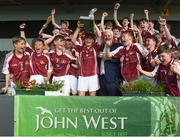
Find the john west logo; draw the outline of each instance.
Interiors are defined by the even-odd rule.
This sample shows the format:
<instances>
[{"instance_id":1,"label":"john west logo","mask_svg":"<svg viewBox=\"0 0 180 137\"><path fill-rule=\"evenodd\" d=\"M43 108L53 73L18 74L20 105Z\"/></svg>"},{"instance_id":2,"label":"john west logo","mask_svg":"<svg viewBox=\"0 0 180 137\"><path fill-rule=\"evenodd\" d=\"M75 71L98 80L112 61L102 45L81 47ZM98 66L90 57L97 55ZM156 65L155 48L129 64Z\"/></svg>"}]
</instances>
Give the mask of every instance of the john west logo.
<instances>
[{"instance_id":1,"label":"john west logo","mask_svg":"<svg viewBox=\"0 0 180 137\"><path fill-rule=\"evenodd\" d=\"M35 132L39 131L41 129L51 129L51 128L55 129L59 128L64 129L72 128L77 129L77 128L92 129L100 129L104 130L111 129L111 130L116 129L125 129L125 121L129 118L125 117L118 117L112 116L114 117L108 117L108 115L103 117L102 114L98 113L92 113L89 115L88 116L84 114L80 113L79 113L77 117L74 114L73 117L63 116L62 114L64 113L56 113L54 110L54 113L48 109L43 107L36 107L35 109L37 110L38 114L35 115L36 119L36 127ZM85 126L81 127L79 127L83 125ZM80 123L78 126L78 122ZM66 115L65 113L64 115Z\"/></svg>"},{"instance_id":2,"label":"john west logo","mask_svg":"<svg viewBox=\"0 0 180 137\"><path fill-rule=\"evenodd\" d=\"M36 107L37 110L40 110L40 115L38 114L36 114L36 131L38 131L41 125L42 128L50 128L53 123L53 118L52 120L53 116L53 113L49 110L46 108L40 107ZM50 124L46 124L49 123L50 122Z\"/></svg>"}]
</instances>

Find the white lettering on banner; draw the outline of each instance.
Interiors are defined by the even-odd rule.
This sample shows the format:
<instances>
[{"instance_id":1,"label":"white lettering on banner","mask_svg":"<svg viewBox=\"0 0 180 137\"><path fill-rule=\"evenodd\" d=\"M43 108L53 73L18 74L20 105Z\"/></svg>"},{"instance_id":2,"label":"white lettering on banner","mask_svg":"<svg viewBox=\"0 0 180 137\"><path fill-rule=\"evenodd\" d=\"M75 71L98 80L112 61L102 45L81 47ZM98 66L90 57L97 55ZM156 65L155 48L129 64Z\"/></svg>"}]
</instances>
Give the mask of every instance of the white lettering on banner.
<instances>
[{"instance_id":1,"label":"white lettering on banner","mask_svg":"<svg viewBox=\"0 0 180 137\"><path fill-rule=\"evenodd\" d=\"M91 116L89 120L87 119L86 115L83 115L83 116L86 126L87 129L90 128L91 124L95 129L99 126L98 125L102 124L101 125L101 127L99 128L104 129L116 129L119 124L120 128L120 129L124 129L125 127L125 120L129 119L126 117L110 117L112 118L106 117L101 117L101 115L97 116L99 117L95 119L94 116ZM110 127L113 126L115 127Z\"/></svg>"},{"instance_id":2,"label":"white lettering on banner","mask_svg":"<svg viewBox=\"0 0 180 137\"><path fill-rule=\"evenodd\" d=\"M70 118L66 117L62 117L61 120L56 117L52 118L53 117L41 117L38 115L36 115L36 130L34 131L38 131L41 128L47 129L51 128L55 128L55 129L59 128L66 129L64 128L68 129L71 126L75 128L75 130L78 126L78 121L76 116L74 119L74 120L73 122Z\"/></svg>"},{"instance_id":3,"label":"white lettering on banner","mask_svg":"<svg viewBox=\"0 0 180 137\"><path fill-rule=\"evenodd\" d=\"M36 132L41 129L48 129L52 128L57 129L65 129L72 128L76 129L78 128L82 128L84 127L78 127L78 118L80 118L79 124L82 126L82 125L86 125L85 126L84 128L88 129L100 129L104 130L111 129L116 129L118 128L122 130L125 129L126 120L129 118L125 117L114 117L116 116L110 117L99 115L97 115L97 113L101 114L104 113L108 113L110 114L118 112L115 110L117 109L108 109L104 108L100 109L94 108L73 108L75 109L67 108L56 108L54 109L54 113L58 114L60 116L59 117L54 115L53 112L53 111L48 110L47 108L41 107L37 107L35 108L42 111L40 113L35 115L36 117L36 127L35 132ZM82 118L78 117L71 117L65 116L68 114L67 111L73 113L71 112L77 113L77 112L81 113L79 115L83 114L82 115ZM86 115L83 113L92 113L92 115ZM59 114L61 111L61 117ZM63 115L63 111L64 113L65 115ZM84 124L81 123L83 122Z\"/></svg>"}]
</instances>

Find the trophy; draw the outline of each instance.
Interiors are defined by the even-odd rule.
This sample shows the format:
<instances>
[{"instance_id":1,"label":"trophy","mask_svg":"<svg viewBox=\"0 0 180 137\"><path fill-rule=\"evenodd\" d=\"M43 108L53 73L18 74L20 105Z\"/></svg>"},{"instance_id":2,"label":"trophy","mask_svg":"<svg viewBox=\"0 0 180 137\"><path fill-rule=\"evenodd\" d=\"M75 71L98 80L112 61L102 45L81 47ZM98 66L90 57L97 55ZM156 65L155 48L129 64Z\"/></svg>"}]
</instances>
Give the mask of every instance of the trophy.
<instances>
[{"instance_id":1,"label":"trophy","mask_svg":"<svg viewBox=\"0 0 180 137\"><path fill-rule=\"evenodd\" d=\"M94 14L97 10L97 8L92 8L94 9L90 9L92 10L90 11L88 16L80 16L79 19L81 28L86 32L94 31L93 30L93 26Z\"/></svg>"}]
</instances>

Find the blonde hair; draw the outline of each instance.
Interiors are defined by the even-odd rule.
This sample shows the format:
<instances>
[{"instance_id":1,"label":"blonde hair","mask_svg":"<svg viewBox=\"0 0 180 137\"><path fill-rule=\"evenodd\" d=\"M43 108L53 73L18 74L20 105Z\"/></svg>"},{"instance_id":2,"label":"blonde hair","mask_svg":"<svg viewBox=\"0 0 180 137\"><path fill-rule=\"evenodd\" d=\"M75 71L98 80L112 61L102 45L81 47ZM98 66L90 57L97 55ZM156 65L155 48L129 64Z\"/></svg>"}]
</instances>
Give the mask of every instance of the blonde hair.
<instances>
[{"instance_id":1,"label":"blonde hair","mask_svg":"<svg viewBox=\"0 0 180 137\"><path fill-rule=\"evenodd\" d=\"M26 42L26 40L22 37L20 36L16 36L12 38L12 43L15 44L16 44L22 41Z\"/></svg>"}]
</instances>

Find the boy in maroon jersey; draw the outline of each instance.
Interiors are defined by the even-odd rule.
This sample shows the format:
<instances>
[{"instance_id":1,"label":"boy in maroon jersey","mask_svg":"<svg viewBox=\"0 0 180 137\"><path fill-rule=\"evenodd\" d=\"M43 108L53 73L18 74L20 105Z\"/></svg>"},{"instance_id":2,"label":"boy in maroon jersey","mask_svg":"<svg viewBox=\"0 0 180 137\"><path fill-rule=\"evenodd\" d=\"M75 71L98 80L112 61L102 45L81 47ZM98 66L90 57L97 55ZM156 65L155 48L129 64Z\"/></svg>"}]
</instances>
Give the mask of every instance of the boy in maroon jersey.
<instances>
[{"instance_id":1,"label":"boy in maroon jersey","mask_svg":"<svg viewBox=\"0 0 180 137\"><path fill-rule=\"evenodd\" d=\"M157 64L159 60L158 61L157 49L156 44L157 46L157 38L154 36L150 36L148 37L147 37L145 41L145 45L144 45L149 52L149 54L145 57L142 58L141 63L143 70L147 71L151 71L154 70L154 69Z\"/></svg>"},{"instance_id":2,"label":"boy in maroon jersey","mask_svg":"<svg viewBox=\"0 0 180 137\"><path fill-rule=\"evenodd\" d=\"M35 38L34 40L33 38L31 45L34 50L34 52L32 52L30 60L31 72L30 80L28 81L36 80L36 83L40 84L45 83L49 83L49 81L51 74L51 63L49 57L48 55L47 57L47 55L43 53L44 47L45 47L44 40L40 38Z\"/></svg>"},{"instance_id":3,"label":"boy in maroon jersey","mask_svg":"<svg viewBox=\"0 0 180 137\"><path fill-rule=\"evenodd\" d=\"M35 80L37 84L39 84L48 83L51 75L51 65L49 57L44 53L44 51L46 48L44 40L40 38L36 38L32 40L31 47L27 42L26 45L26 51L29 52L30 56L30 77L29 81L31 81ZM25 38L26 38L25 33L25 24L21 24L20 27L20 35Z\"/></svg>"},{"instance_id":4,"label":"boy in maroon jersey","mask_svg":"<svg viewBox=\"0 0 180 137\"><path fill-rule=\"evenodd\" d=\"M106 52L108 57L113 57L120 58L121 60L121 73L125 81L131 81L138 78L140 75L138 71L138 70L135 69L137 65L140 61L139 56L141 54L145 56L148 52L144 47L137 43L133 43L133 35L132 31L126 31L122 33L121 38L122 43L124 47L120 47L115 50L111 52L110 53L107 49ZM107 42L106 45L109 45Z\"/></svg>"},{"instance_id":5,"label":"boy in maroon jersey","mask_svg":"<svg viewBox=\"0 0 180 137\"><path fill-rule=\"evenodd\" d=\"M171 52L167 45L163 45L158 49L158 53L159 59L161 62L152 72L144 71L140 65L137 65L137 68L140 72L149 77L154 77L158 80L165 85L165 89L167 94L174 96L180 96L180 65L178 61L173 59L171 55Z\"/></svg>"},{"instance_id":6,"label":"boy in maroon jersey","mask_svg":"<svg viewBox=\"0 0 180 137\"><path fill-rule=\"evenodd\" d=\"M122 26L119 22L117 16L117 12L120 6L119 2L118 4L117 2L114 6L113 19L117 27L119 27L120 32L126 31L129 30L129 24L130 26L129 18L128 17L124 17L122 20Z\"/></svg>"},{"instance_id":7,"label":"boy in maroon jersey","mask_svg":"<svg viewBox=\"0 0 180 137\"><path fill-rule=\"evenodd\" d=\"M90 96L96 96L96 92L99 88L98 71L97 57L99 48L99 45L94 43L95 42L95 38L94 34L90 33L85 33L83 46L76 45L76 49L79 53L79 71L78 88L78 92L79 96L85 96L85 93L89 91ZM80 25L78 22L77 27L72 40L74 44L75 43L76 43L77 38L80 31L81 30ZM98 36L98 39L100 39L101 35L101 33L94 21L93 23L94 25L94 27Z\"/></svg>"},{"instance_id":8,"label":"boy in maroon jersey","mask_svg":"<svg viewBox=\"0 0 180 137\"><path fill-rule=\"evenodd\" d=\"M2 71L2 73L6 75L5 82L5 87L2 88L2 91L6 93L9 85L14 83L15 82L19 82L23 84L24 83L29 80L29 74L30 68L29 61L30 57L29 53L25 52L25 47L26 42L24 38L22 37L16 36L18 37L14 37L12 40L14 48L14 51L11 52L7 54L5 59Z\"/></svg>"},{"instance_id":9,"label":"boy in maroon jersey","mask_svg":"<svg viewBox=\"0 0 180 137\"><path fill-rule=\"evenodd\" d=\"M67 21L62 21L60 25L60 27L57 23L56 25L55 18L56 17L54 17L56 12L55 9L52 9L51 12L52 19L52 23L55 28L59 28L60 31L59 34L60 35L64 36L65 39L67 37L71 34L69 33L73 33L71 32L73 31L68 28L69 26L69 22Z\"/></svg>"},{"instance_id":10,"label":"boy in maroon jersey","mask_svg":"<svg viewBox=\"0 0 180 137\"><path fill-rule=\"evenodd\" d=\"M78 78L78 61L74 61L70 63L70 66L68 74L69 74L70 80L70 85L71 93L73 96L77 95L77 91L78 81L77 76ZM76 58L77 57L79 57L79 55L77 51L76 53L75 46L69 37L69 39L68 39L66 39L66 48L65 46L66 50L69 50L67 51L71 52L72 56Z\"/></svg>"},{"instance_id":11,"label":"boy in maroon jersey","mask_svg":"<svg viewBox=\"0 0 180 137\"><path fill-rule=\"evenodd\" d=\"M55 46L55 50L49 53L49 56L53 67L52 76L53 74L52 82L55 82L64 81L64 86L62 87L62 91L67 94L70 94L70 80L68 72L69 72L70 64L75 58L66 51L65 46L65 40L63 36L59 35L58 35L54 38L53 42Z\"/></svg>"}]
</instances>

